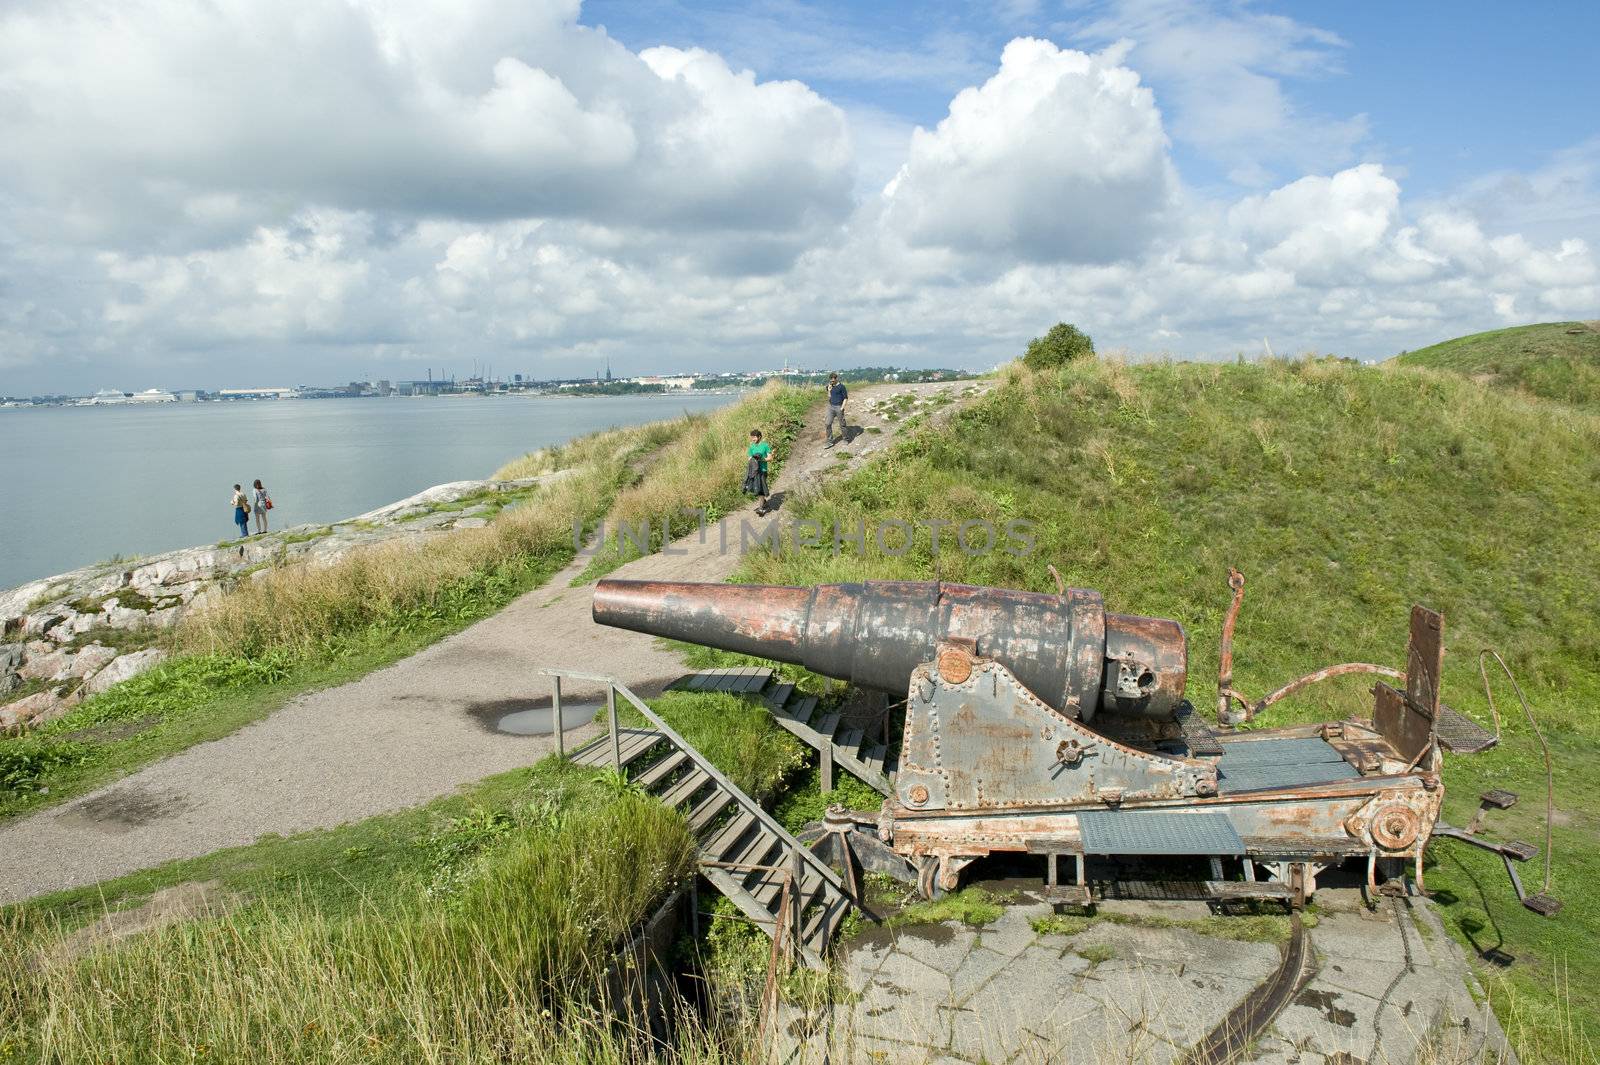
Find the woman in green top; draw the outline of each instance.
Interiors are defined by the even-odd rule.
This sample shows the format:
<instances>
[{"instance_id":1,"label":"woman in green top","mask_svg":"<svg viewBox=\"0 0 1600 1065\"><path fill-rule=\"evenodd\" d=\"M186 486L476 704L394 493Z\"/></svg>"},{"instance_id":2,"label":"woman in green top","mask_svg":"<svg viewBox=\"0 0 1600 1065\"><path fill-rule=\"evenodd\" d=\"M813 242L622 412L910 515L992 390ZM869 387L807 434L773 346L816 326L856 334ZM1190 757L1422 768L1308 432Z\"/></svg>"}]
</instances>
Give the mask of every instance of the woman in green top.
<instances>
[{"instance_id":1,"label":"woman in green top","mask_svg":"<svg viewBox=\"0 0 1600 1065\"><path fill-rule=\"evenodd\" d=\"M745 493L757 496L759 501L756 511L757 516L764 516L768 509L768 462L771 452L771 446L764 441L762 432L758 429L752 429L749 435L751 441L747 453L748 457L747 472L743 488Z\"/></svg>"}]
</instances>

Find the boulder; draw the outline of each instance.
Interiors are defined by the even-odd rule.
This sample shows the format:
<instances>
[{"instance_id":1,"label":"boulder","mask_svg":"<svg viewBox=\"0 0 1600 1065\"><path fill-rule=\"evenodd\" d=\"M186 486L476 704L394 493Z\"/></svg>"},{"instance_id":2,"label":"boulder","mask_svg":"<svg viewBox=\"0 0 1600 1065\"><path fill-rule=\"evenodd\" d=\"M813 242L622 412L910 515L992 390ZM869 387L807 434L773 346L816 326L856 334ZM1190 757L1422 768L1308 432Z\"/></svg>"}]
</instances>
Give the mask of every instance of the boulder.
<instances>
[{"instance_id":1,"label":"boulder","mask_svg":"<svg viewBox=\"0 0 1600 1065\"><path fill-rule=\"evenodd\" d=\"M0 707L0 730L18 729L35 725L51 718L45 715L59 716L66 711L59 708L62 701L56 690L42 691Z\"/></svg>"},{"instance_id":2,"label":"boulder","mask_svg":"<svg viewBox=\"0 0 1600 1065\"><path fill-rule=\"evenodd\" d=\"M99 694L114 685L131 678L159 663L167 657L167 652L158 648L149 648L119 656L90 678L82 688L87 695Z\"/></svg>"},{"instance_id":3,"label":"boulder","mask_svg":"<svg viewBox=\"0 0 1600 1065\"><path fill-rule=\"evenodd\" d=\"M70 668L74 656L71 652L63 650L54 650L49 653L29 656L18 671L23 680L53 680L63 678Z\"/></svg>"},{"instance_id":4,"label":"boulder","mask_svg":"<svg viewBox=\"0 0 1600 1065\"><path fill-rule=\"evenodd\" d=\"M20 667L26 656L24 645L20 644L0 644L0 674L13 673Z\"/></svg>"},{"instance_id":5,"label":"boulder","mask_svg":"<svg viewBox=\"0 0 1600 1065\"><path fill-rule=\"evenodd\" d=\"M18 674L14 672L0 672L0 696L8 693L21 685L22 681Z\"/></svg>"},{"instance_id":6,"label":"boulder","mask_svg":"<svg viewBox=\"0 0 1600 1065\"><path fill-rule=\"evenodd\" d=\"M131 629L147 623L148 617L145 611L136 609L123 607L115 600L109 600L106 607L107 623L110 627L117 629Z\"/></svg>"},{"instance_id":7,"label":"boulder","mask_svg":"<svg viewBox=\"0 0 1600 1065\"><path fill-rule=\"evenodd\" d=\"M52 643L42 640L32 640L23 645L25 652L23 659L34 656L52 653L57 649Z\"/></svg>"},{"instance_id":8,"label":"boulder","mask_svg":"<svg viewBox=\"0 0 1600 1065\"><path fill-rule=\"evenodd\" d=\"M71 663L65 675L59 679L87 678L100 671L119 656L114 649L96 644L91 644L83 648L72 656Z\"/></svg>"},{"instance_id":9,"label":"boulder","mask_svg":"<svg viewBox=\"0 0 1600 1065\"><path fill-rule=\"evenodd\" d=\"M457 520L454 524L454 528L461 529L470 529L483 528L488 525L488 520L482 517L467 517Z\"/></svg>"},{"instance_id":10,"label":"boulder","mask_svg":"<svg viewBox=\"0 0 1600 1065\"><path fill-rule=\"evenodd\" d=\"M47 630L58 623L63 617L62 608L47 609L27 614L22 621L20 630L24 635L37 637L44 635Z\"/></svg>"}]
</instances>

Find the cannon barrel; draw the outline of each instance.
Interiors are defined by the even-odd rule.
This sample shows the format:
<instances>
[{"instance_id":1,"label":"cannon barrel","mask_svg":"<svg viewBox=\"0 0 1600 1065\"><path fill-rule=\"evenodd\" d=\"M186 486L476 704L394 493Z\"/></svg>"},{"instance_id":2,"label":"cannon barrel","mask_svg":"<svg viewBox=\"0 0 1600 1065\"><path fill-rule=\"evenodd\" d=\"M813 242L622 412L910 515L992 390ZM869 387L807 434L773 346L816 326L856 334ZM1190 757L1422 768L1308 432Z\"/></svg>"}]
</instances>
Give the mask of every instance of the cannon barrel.
<instances>
[{"instance_id":1,"label":"cannon barrel","mask_svg":"<svg viewBox=\"0 0 1600 1065\"><path fill-rule=\"evenodd\" d=\"M819 674L894 693L904 692L915 667L932 660L941 641L970 641L977 655L998 660L1038 697L1060 711L1087 722L1100 712L1170 721L1183 700L1187 642L1181 625L1170 620L1106 613L1099 592L1069 588L1061 595L937 582L883 581L803 587L606 579L597 584L591 613L597 623L801 665Z\"/></svg>"}]
</instances>

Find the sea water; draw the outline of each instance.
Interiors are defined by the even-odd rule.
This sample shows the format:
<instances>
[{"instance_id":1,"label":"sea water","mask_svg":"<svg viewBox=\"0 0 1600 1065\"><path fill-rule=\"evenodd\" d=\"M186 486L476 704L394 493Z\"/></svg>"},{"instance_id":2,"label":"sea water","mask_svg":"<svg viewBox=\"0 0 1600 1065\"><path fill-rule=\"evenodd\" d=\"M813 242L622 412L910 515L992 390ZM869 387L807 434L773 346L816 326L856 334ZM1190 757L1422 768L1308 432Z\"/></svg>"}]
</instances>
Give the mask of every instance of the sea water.
<instances>
[{"instance_id":1,"label":"sea water","mask_svg":"<svg viewBox=\"0 0 1600 1065\"><path fill-rule=\"evenodd\" d=\"M117 556L129 557L236 537L231 500L234 485L261 479L273 499L271 528L338 521L390 503L438 483L489 477L502 464L520 454L608 427L639 424L712 409L732 401L735 395L692 393L633 397L479 396L253 401L0 409L0 589Z\"/></svg>"}]
</instances>

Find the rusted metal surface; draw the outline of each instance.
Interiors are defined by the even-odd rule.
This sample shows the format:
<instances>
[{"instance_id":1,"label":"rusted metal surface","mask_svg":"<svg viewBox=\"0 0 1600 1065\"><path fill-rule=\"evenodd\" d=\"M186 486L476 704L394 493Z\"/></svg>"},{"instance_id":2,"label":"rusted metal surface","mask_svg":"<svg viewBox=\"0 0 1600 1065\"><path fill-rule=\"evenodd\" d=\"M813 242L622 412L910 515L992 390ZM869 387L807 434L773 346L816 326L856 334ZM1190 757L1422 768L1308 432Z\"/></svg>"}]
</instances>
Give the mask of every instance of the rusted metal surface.
<instances>
[{"instance_id":1,"label":"rusted metal surface","mask_svg":"<svg viewBox=\"0 0 1600 1065\"><path fill-rule=\"evenodd\" d=\"M1106 613L1100 593L1071 587L1059 595L935 582L878 581L807 588L654 581L602 580L596 587L592 611L595 622L802 665L814 672L893 693L902 692L916 667L933 659L939 644L967 645L974 655L1004 663L1037 697L1063 713L1089 723L1098 713L1171 722L1183 700L1188 645L1182 627L1174 621Z\"/></svg>"},{"instance_id":2,"label":"rusted metal surface","mask_svg":"<svg viewBox=\"0 0 1600 1065\"><path fill-rule=\"evenodd\" d=\"M1242 722L1243 715L1231 709L1233 654L1233 643L1235 626L1244 596L1245 580L1243 573L1230 567L1229 574L1229 587L1234 593L1222 627L1219 651L1219 665L1217 719L1220 724L1237 724Z\"/></svg>"},{"instance_id":3,"label":"rusted metal surface","mask_svg":"<svg viewBox=\"0 0 1600 1065\"><path fill-rule=\"evenodd\" d=\"M1063 587L1055 595L929 582L873 582L804 588L603 580L595 591L594 616L598 622L799 664L825 675L907 695L897 775L877 821L878 836L915 868L925 893L953 889L967 864L993 852L1084 853L1083 814L1104 818L1137 810L1223 818L1241 843L1211 857L1236 864L1246 883L1267 876L1295 901L1309 896L1322 869L1354 857L1372 868L1419 865L1443 801L1436 727L1443 619L1420 606L1413 611L1408 671L1363 662L1320 668L1253 702L1232 689L1232 641L1245 579L1231 570L1232 604L1225 619L1219 673L1219 711L1239 705L1252 714L1328 678L1364 672L1394 678L1405 687L1376 686L1374 718L1209 736L1194 745L1183 727L1186 640L1174 621L1106 612L1098 592Z\"/></svg>"}]
</instances>

